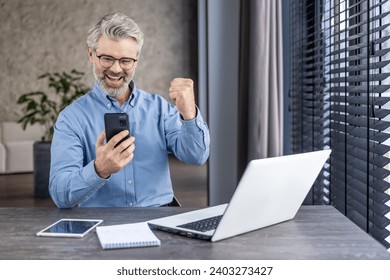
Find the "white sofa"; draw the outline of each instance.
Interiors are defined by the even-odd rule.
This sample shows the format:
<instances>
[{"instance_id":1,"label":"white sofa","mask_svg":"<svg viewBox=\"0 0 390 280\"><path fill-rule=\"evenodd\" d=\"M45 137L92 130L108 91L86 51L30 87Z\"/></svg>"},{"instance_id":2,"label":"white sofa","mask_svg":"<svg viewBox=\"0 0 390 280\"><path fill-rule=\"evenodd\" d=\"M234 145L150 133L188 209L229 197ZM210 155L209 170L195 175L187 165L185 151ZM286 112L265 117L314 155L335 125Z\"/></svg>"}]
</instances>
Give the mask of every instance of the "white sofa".
<instances>
[{"instance_id":1,"label":"white sofa","mask_svg":"<svg viewBox=\"0 0 390 280\"><path fill-rule=\"evenodd\" d=\"M15 122L0 122L0 173L6 174L11 173L16 173L33 172L33 146L34 142L39 141L44 133L44 127L38 124L32 126L28 126L24 131L20 123Z\"/></svg>"}]
</instances>

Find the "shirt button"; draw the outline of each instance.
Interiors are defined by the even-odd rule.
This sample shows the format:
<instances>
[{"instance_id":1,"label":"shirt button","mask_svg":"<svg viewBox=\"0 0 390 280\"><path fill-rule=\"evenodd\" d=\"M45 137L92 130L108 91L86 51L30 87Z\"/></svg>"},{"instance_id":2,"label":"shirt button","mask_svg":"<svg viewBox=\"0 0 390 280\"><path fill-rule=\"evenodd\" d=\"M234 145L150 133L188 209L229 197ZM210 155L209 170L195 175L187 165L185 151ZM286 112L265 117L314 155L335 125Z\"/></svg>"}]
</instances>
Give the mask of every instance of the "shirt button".
<instances>
[{"instance_id":1,"label":"shirt button","mask_svg":"<svg viewBox=\"0 0 390 280\"><path fill-rule=\"evenodd\" d=\"M129 206L133 206L133 203L129 202L131 203L128 203Z\"/></svg>"},{"instance_id":2,"label":"shirt button","mask_svg":"<svg viewBox=\"0 0 390 280\"><path fill-rule=\"evenodd\" d=\"M111 108L111 104L109 103L107 103L107 108L110 109Z\"/></svg>"},{"instance_id":3,"label":"shirt button","mask_svg":"<svg viewBox=\"0 0 390 280\"><path fill-rule=\"evenodd\" d=\"M134 182L132 180L128 180L128 184L132 184Z\"/></svg>"}]
</instances>

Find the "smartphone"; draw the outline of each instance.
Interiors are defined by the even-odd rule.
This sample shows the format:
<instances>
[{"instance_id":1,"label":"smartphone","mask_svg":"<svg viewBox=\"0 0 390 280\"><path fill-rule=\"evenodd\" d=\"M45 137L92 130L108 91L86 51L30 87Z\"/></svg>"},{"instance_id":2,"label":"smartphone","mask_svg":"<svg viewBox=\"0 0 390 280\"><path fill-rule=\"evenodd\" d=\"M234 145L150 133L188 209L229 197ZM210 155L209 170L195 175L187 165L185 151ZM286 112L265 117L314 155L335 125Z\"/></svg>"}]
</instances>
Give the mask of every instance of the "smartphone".
<instances>
[{"instance_id":1,"label":"smartphone","mask_svg":"<svg viewBox=\"0 0 390 280\"><path fill-rule=\"evenodd\" d=\"M130 127L129 123L128 114L126 113L106 113L104 116L105 127L106 135L106 141L109 142L111 138L120 132L124 130L126 130L130 131ZM130 137L130 135L128 135L122 139L115 147L119 145L122 142Z\"/></svg>"}]
</instances>

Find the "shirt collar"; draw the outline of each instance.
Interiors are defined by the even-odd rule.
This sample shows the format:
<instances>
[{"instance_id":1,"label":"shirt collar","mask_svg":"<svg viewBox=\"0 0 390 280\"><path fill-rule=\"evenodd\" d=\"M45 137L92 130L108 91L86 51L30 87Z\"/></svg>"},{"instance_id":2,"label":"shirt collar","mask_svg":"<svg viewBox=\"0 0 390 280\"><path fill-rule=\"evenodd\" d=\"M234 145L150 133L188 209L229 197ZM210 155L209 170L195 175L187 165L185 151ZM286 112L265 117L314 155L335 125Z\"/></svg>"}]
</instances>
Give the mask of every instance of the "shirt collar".
<instances>
[{"instance_id":1,"label":"shirt collar","mask_svg":"<svg viewBox=\"0 0 390 280\"><path fill-rule=\"evenodd\" d=\"M111 109L115 101L116 101L115 98L109 97L105 91L101 88L97 81L95 81L93 87L93 91L98 99L105 104L105 106L109 109ZM131 91L129 98L130 99L125 102L128 102L131 107L135 107L135 101L137 93L137 88L133 80L129 84Z\"/></svg>"}]
</instances>

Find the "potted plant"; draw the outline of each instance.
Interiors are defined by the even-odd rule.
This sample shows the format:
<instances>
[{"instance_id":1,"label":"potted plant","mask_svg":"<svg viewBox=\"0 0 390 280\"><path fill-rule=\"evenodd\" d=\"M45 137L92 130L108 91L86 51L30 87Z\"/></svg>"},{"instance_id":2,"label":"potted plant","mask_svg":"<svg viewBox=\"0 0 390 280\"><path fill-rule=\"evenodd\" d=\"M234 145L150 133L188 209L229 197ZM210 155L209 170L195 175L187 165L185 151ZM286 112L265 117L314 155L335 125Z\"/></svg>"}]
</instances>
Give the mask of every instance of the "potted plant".
<instances>
[{"instance_id":1,"label":"potted plant","mask_svg":"<svg viewBox=\"0 0 390 280\"><path fill-rule=\"evenodd\" d=\"M84 73L74 70L69 73L65 72L46 73L38 77L38 79L47 79L49 92L39 91L29 92L21 95L17 100L17 104L25 106L22 109L23 115L18 121L25 130L27 126L39 123L45 127L45 132L42 136L42 141L34 143L34 178L35 196L40 197L45 197L49 196L48 189L50 166L50 147L54 131L53 127L59 113L76 99L87 92L89 88L85 87L81 81Z\"/></svg>"}]
</instances>

